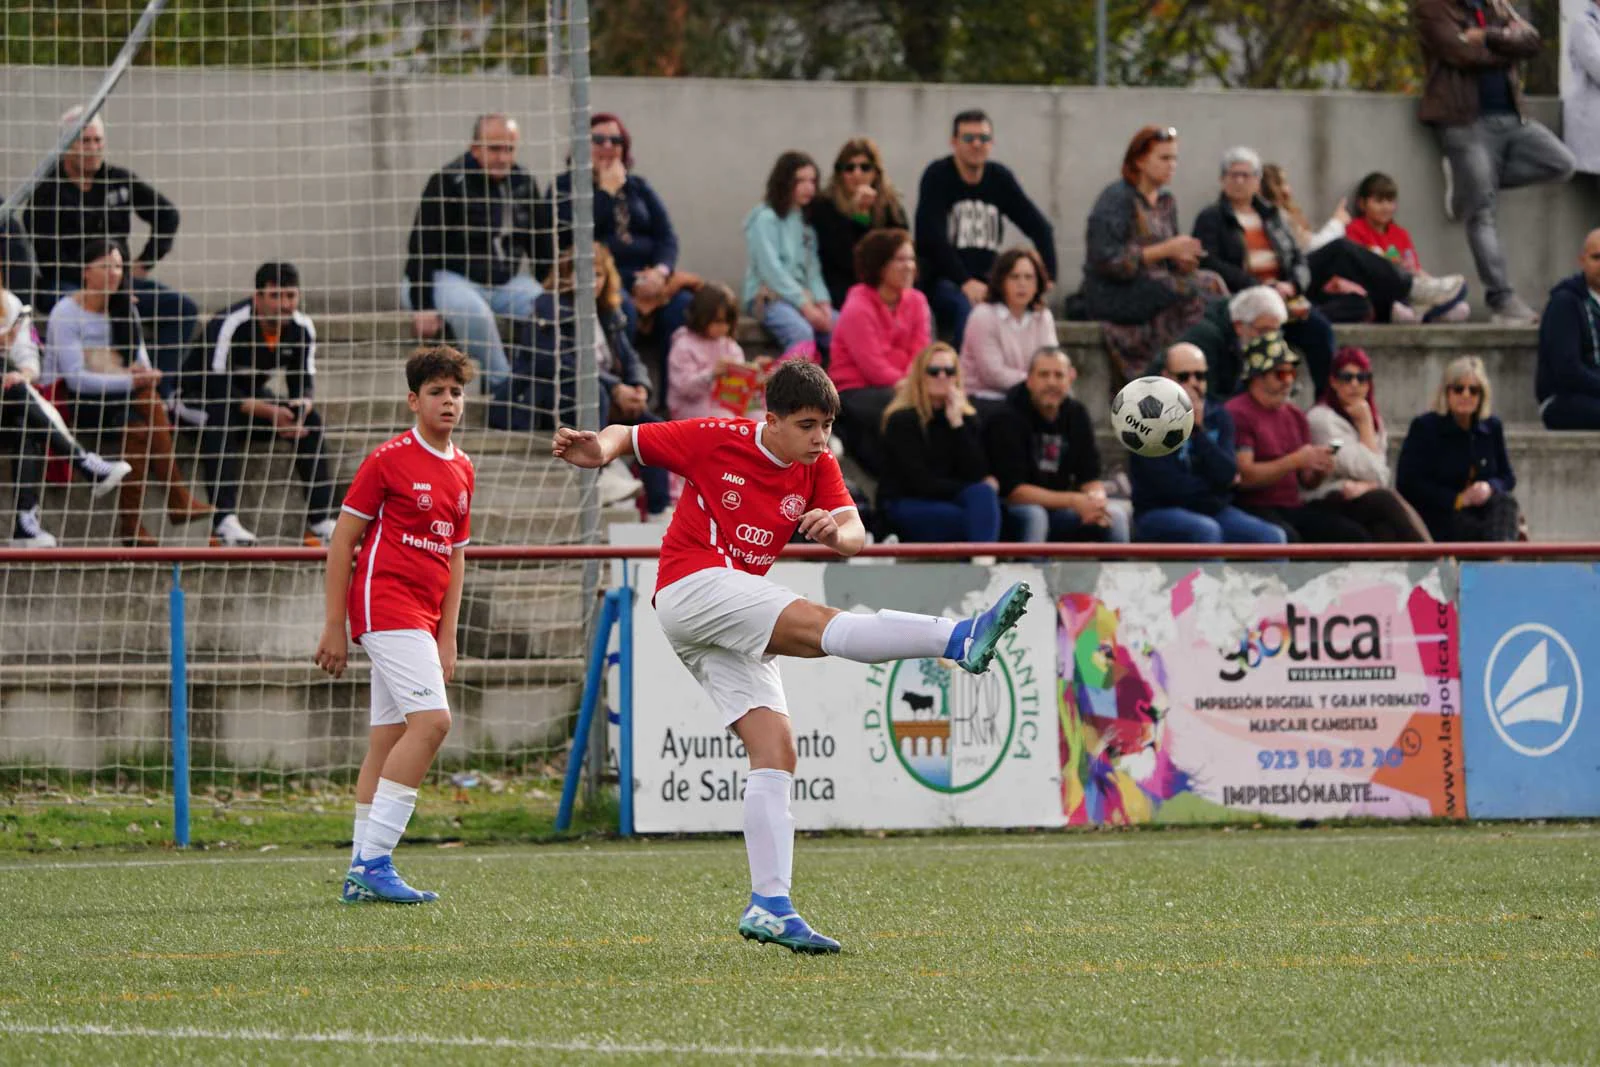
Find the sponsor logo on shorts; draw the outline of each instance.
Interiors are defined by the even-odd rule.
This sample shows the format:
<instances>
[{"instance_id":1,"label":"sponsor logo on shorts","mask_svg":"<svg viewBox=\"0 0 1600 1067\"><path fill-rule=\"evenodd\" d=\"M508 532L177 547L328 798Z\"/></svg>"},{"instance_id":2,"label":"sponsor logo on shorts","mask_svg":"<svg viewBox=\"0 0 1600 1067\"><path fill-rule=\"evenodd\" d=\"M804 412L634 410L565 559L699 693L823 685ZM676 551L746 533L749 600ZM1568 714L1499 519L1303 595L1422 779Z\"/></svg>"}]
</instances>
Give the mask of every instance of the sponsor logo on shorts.
<instances>
[{"instance_id":1,"label":"sponsor logo on shorts","mask_svg":"<svg viewBox=\"0 0 1600 1067\"><path fill-rule=\"evenodd\" d=\"M726 510L736 510L742 505L742 499L739 493L733 490L727 490L722 497L722 503Z\"/></svg>"},{"instance_id":2,"label":"sponsor logo on shorts","mask_svg":"<svg viewBox=\"0 0 1600 1067\"><path fill-rule=\"evenodd\" d=\"M426 511L431 510L433 503L430 493L423 492L417 498L417 508L422 511Z\"/></svg>"},{"instance_id":3,"label":"sponsor logo on shorts","mask_svg":"<svg viewBox=\"0 0 1600 1067\"><path fill-rule=\"evenodd\" d=\"M447 520L434 520L431 524L430 528L432 533L443 538L448 538L452 536L455 528L453 523Z\"/></svg>"},{"instance_id":4,"label":"sponsor logo on shorts","mask_svg":"<svg viewBox=\"0 0 1600 1067\"><path fill-rule=\"evenodd\" d=\"M423 687L424 688L411 690L410 694L414 697L425 697L433 695L433 691L429 688Z\"/></svg>"},{"instance_id":5,"label":"sponsor logo on shorts","mask_svg":"<svg viewBox=\"0 0 1600 1067\"><path fill-rule=\"evenodd\" d=\"M744 478L730 472L725 472L722 476L722 480L733 484L742 486L746 484Z\"/></svg>"},{"instance_id":6,"label":"sponsor logo on shorts","mask_svg":"<svg viewBox=\"0 0 1600 1067\"><path fill-rule=\"evenodd\" d=\"M761 547L771 546L775 537L773 531L748 524L742 524L736 528L736 537L740 540Z\"/></svg>"},{"instance_id":7,"label":"sponsor logo on shorts","mask_svg":"<svg viewBox=\"0 0 1600 1067\"><path fill-rule=\"evenodd\" d=\"M797 494L789 494L783 498L780 504L780 512L784 518L793 521L798 521L806 511L806 499Z\"/></svg>"}]
</instances>

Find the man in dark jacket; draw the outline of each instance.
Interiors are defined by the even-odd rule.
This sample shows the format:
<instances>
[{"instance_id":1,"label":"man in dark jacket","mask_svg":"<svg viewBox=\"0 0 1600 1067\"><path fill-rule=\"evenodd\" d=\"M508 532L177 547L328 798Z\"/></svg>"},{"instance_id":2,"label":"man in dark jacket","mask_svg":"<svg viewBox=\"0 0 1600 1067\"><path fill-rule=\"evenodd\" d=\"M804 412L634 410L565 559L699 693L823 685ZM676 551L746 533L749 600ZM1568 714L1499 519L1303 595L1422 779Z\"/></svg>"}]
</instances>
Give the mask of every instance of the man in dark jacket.
<instances>
[{"instance_id":1,"label":"man in dark jacket","mask_svg":"<svg viewBox=\"0 0 1600 1067\"><path fill-rule=\"evenodd\" d=\"M459 345L483 368L486 389L492 391L504 384L511 368L497 326L496 315L526 320L543 288L535 278L520 272L525 260L537 271L549 265L552 233L549 202L542 199L534 179L514 161L520 137L515 119L494 112L475 120L470 149L430 177L423 191L410 234L402 295L419 339L436 337L446 320Z\"/></svg>"},{"instance_id":2,"label":"man in dark jacket","mask_svg":"<svg viewBox=\"0 0 1600 1067\"><path fill-rule=\"evenodd\" d=\"M1180 343L1192 344L1201 350L1207 361L1210 394L1223 402L1245 388L1243 350L1252 340L1269 333L1283 332L1288 340L1288 312L1282 296L1270 286L1258 285L1243 290L1226 301L1217 301L1208 306L1204 318L1180 337ZM1325 383L1333 359L1335 339L1331 325L1322 322L1320 329L1297 331L1290 346L1306 359L1315 380ZM1158 366L1151 369L1152 374L1161 371Z\"/></svg>"},{"instance_id":3,"label":"man in dark jacket","mask_svg":"<svg viewBox=\"0 0 1600 1067\"><path fill-rule=\"evenodd\" d=\"M1006 539L1020 542L1071 541L1128 541L1125 513L1108 503L1091 418L1086 408L1069 395L1075 372L1064 350L1047 346L1033 354L1027 378L1006 393L1006 407L988 421L984 434L990 469L999 483Z\"/></svg>"},{"instance_id":4,"label":"man in dark jacket","mask_svg":"<svg viewBox=\"0 0 1600 1067\"><path fill-rule=\"evenodd\" d=\"M207 324L198 358L207 368L207 419L202 438L202 461L215 511L212 544L230 547L253 545L257 538L237 517L240 471L252 442L269 443L278 438L293 445L295 472L307 492L306 544L316 546L330 542L334 525L335 489L324 450L322 421L313 403L317 340L313 321L299 309L299 273L292 263L267 262L256 270L254 294L214 316ZM286 395L277 394L270 383L275 371L283 371Z\"/></svg>"},{"instance_id":5,"label":"man in dark jacket","mask_svg":"<svg viewBox=\"0 0 1600 1067\"><path fill-rule=\"evenodd\" d=\"M1495 225L1497 191L1537 183L1566 181L1577 164L1570 150L1544 126L1525 116L1517 62L1537 56L1541 46L1540 33L1518 14L1509 0L1413 0L1413 17L1427 67L1418 117L1438 130L1444 155L1447 216L1466 220L1468 241L1496 324L1532 325L1539 317L1514 291Z\"/></svg>"},{"instance_id":6,"label":"man in dark jacket","mask_svg":"<svg viewBox=\"0 0 1600 1067\"><path fill-rule=\"evenodd\" d=\"M1164 375L1179 383L1192 399L1195 421L1191 436L1176 452L1154 459L1130 454L1129 473L1132 485L1135 533L1140 541L1188 543L1285 543L1288 535L1280 528L1233 505L1233 487L1238 477L1234 423L1222 403L1207 404L1207 366L1204 353L1193 344L1179 343L1168 349L1163 359Z\"/></svg>"},{"instance_id":7,"label":"man in dark jacket","mask_svg":"<svg viewBox=\"0 0 1600 1067\"><path fill-rule=\"evenodd\" d=\"M141 318L150 330L152 359L163 376L157 388L177 418L196 424L204 419L198 408L182 404L176 397L185 392L196 405L199 401L199 381L188 381L199 369L184 364L199 318L199 306L186 295L149 277L157 264L173 247L180 220L177 206L133 172L105 161L106 136L102 118L95 116L32 193L25 221L40 271L34 298L36 315L43 317L63 295L80 288L84 250L90 242L111 240L130 257L132 219L136 216L150 227L149 238L143 249L129 260L130 288L137 299ZM75 107L62 116L63 133L80 121L83 109Z\"/></svg>"},{"instance_id":8,"label":"man in dark jacket","mask_svg":"<svg viewBox=\"0 0 1600 1067\"><path fill-rule=\"evenodd\" d=\"M1544 426L1554 430L1600 430L1600 228L1588 234L1579 260L1581 272L1564 279L1553 288L1540 324L1537 373L1535 387Z\"/></svg>"},{"instance_id":9,"label":"man in dark jacket","mask_svg":"<svg viewBox=\"0 0 1600 1067\"><path fill-rule=\"evenodd\" d=\"M984 111L962 111L952 122L951 155L930 163L921 176L915 226L920 283L926 292L940 330L952 334L952 345L959 350L970 309L985 299L990 272L1003 242L1005 217L1014 220L1039 253L1048 273L1047 286L1058 275L1052 224L1024 192L1011 170L991 160L993 127Z\"/></svg>"}]
</instances>

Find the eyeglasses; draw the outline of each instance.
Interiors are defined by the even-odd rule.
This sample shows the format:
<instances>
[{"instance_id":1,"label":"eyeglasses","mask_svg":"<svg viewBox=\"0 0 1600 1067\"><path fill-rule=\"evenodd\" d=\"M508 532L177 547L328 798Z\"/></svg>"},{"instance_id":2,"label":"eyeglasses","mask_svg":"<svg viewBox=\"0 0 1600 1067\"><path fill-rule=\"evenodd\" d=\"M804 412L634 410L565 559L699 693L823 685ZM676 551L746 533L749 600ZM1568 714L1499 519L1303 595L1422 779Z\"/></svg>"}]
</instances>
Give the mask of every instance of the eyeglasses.
<instances>
[{"instance_id":1,"label":"eyeglasses","mask_svg":"<svg viewBox=\"0 0 1600 1067\"><path fill-rule=\"evenodd\" d=\"M1372 379L1372 374L1369 372L1344 372L1335 376L1335 380L1344 383L1369 383Z\"/></svg>"},{"instance_id":2,"label":"eyeglasses","mask_svg":"<svg viewBox=\"0 0 1600 1067\"><path fill-rule=\"evenodd\" d=\"M591 144L598 147L611 146L621 147L625 144L624 139L621 135L591 134Z\"/></svg>"},{"instance_id":3,"label":"eyeglasses","mask_svg":"<svg viewBox=\"0 0 1600 1067\"><path fill-rule=\"evenodd\" d=\"M1476 384L1458 383L1451 383L1448 387L1449 392L1453 394L1460 395L1481 396L1483 391L1481 386Z\"/></svg>"},{"instance_id":4,"label":"eyeglasses","mask_svg":"<svg viewBox=\"0 0 1600 1067\"><path fill-rule=\"evenodd\" d=\"M1247 170L1238 170L1225 172L1225 178L1228 180L1242 181L1257 177L1256 172Z\"/></svg>"},{"instance_id":5,"label":"eyeglasses","mask_svg":"<svg viewBox=\"0 0 1600 1067\"><path fill-rule=\"evenodd\" d=\"M930 365L925 369L925 373L930 377L955 377L958 373L958 367L952 366Z\"/></svg>"},{"instance_id":6,"label":"eyeglasses","mask_svg":"<svg viewBox=\"0 0 1600 1067\"><path fill-rule=\"evenodd\" d=\"M1207 376L1207 371L1201 370L1199 371L1185 371L1173 372L1171 375L1172 379L1181 384L1192 382L1204 383Z\"/></svg>"},{"instance_id":7,"label":"eyeglasses","mask_svg":"<svg viewBox=\"0 0 1600 1067\"><path fill-rule=\"evenodd\" d=\"M841 173L850 173L857 172L870 174L876 171L876 165L869 161L851 161L839 165L837 169Z\"/></svg>"},{"instance_id":8,"label":"eyeglasses","mask_svg":"<svg viewBox=\"0 0 1600 1067\"><path fill-rule=\"evenodd\" d=\"M988 133L966 133L960 135L960 140L965 144L971 145L976 143L983 144L991 143L993 139L993 135Z\"/></svg>"}]
</instances>

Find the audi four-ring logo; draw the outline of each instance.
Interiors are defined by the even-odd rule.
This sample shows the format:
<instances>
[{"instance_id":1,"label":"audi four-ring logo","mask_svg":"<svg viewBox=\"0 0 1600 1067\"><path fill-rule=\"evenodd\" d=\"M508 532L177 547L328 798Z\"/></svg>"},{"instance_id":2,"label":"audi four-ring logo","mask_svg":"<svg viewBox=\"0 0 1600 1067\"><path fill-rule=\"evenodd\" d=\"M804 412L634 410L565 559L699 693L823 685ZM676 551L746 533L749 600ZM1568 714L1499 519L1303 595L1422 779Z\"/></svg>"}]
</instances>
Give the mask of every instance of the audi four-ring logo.
<instances>
[{"instance_id":1,"label":"audi four-ring logo","mask_svg":"<svg viewBox=\"0 0 1600 1067\"><path fill-rule=\"evenodd\" d=\"M774 537L773 531L747 524L737 526L736 533L737 538L751 544L761 547L770 546Z\"/></svg>"},{"instance_id":2,"label":"audi four-ring logo","mask_svg":"<svg viewBox=\"0 0 1600 1067\"><path fill-rule=\"evenodd\" d=\"M453 535L454 527L452 522L445 520L436 520L431 523L431 532L439 537L448 538Z\"/></svg>"}]
</instances>

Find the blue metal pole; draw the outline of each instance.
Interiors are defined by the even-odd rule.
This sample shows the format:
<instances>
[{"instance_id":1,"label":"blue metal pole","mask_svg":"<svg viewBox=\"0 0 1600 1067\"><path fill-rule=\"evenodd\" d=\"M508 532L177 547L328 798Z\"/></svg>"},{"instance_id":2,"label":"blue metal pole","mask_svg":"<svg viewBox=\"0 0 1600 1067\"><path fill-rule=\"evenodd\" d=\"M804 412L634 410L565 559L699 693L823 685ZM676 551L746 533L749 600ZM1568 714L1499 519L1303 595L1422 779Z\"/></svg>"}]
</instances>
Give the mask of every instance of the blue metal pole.
<instances>
[{"instance_id":1,"label":"blue metal pole","mask_svg":"<svg viewBox=\"0 0 1600 1067\"><path fill-rule=\"evenodd\" d=\"M171 696L171 733L174 803L174 842L177 847L186 848L190 842L190 765L185 623L185 596L182 586L181 564L174 563L172 567L172 584L169 597Z\"/></svg>"},{"instance_id":2,"label":"blue metal pole","mask_svg":"<svg viewBox=\"0 0 1600 1067\"><path fill-rule=\"evenodd\" d=\"M626 581L621 589L615 591L619 598L619 706L618 710L619 732L619 835L632 836L634 828L633 723L633 623L634 589Z\"/></svg>"},{"instance_id":3,"label":"blue metal pole","mask_svg":"<svg viewBox=\"0 0 1600 1067\"><path fill-rule=\"evenodd\" d=\"M601 612L594 632L579 715L569 753L569 759L555 825L558 831L570 828L575 797L580 781L590 728L598 705L611 629L616 620L617 611L614 591L607 591L604 595Z\"/></svg>"}]
</instances>

